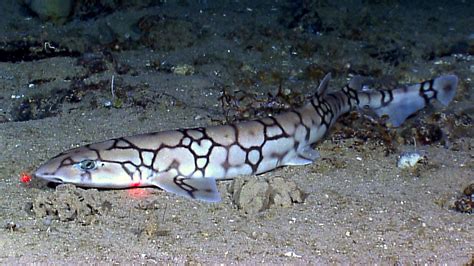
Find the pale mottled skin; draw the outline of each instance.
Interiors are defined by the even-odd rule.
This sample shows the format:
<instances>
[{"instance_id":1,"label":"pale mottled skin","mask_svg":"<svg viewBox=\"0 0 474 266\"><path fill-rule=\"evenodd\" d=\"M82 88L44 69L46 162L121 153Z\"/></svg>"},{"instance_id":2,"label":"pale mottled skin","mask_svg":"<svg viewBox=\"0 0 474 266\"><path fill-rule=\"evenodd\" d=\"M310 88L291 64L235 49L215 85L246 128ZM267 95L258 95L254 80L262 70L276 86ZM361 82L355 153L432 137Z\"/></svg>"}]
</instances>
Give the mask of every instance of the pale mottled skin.
<instances>
[{"instance_id":1,"label":"pale mottled skin","mask_svg":"<svg viewBox=\"0 0 474 266\"><path fill-rule=\"evenodd\" d=\"M182 196L213 202L221 200L214 180L244 175L263 173L284 165L302 165L311 163L320 156L311 146L323 137L339 116L355 108L367 108L373 110L378 116L387 115L392 126L399 126L410 115L426 106L432 99L436 99L446 106L454 96L458 81L456 75L444 76L418 84L385 91L361 91L362 78L355 78L340 91L333 93L326 93L330 75L327 75L320 85L314 97L303 107L274 116L241 123L219 126L165 131L118 138L84 146L61 153L40 167L36 172L36 176L53 182L70 183L85 187L122 188L153 185Z\"/></svg>"}]
</instances>

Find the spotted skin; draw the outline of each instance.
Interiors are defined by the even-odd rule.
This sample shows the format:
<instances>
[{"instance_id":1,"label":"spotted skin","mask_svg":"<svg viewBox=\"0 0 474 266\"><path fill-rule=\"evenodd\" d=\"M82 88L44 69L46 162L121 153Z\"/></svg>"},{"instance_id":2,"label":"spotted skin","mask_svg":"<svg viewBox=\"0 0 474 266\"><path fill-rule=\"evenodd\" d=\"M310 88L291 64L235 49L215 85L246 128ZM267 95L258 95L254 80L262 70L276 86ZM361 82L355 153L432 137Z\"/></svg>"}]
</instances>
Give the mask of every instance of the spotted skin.
<instances>
[{"instance_id":1,"label":"spotted skin","mask_svg":"<svg viewBox=\"0 0 474 266\"><path fill-rule=\"evenodd\" d=\"M70 183L86 187L113 188L124 188L140 186L157 186L165 190L185 197L214 202L221 200L214 180L231 178L240 175L260 174L285 165L303 165L311 163L319 157L318 152L312 149L312 145L323 137L339 116L353 109L360 108L369 108L379 116L388 115L390 123L398 127L407 117L425 106L434 98L447 105L454 96L458 80L456 76L444 76L425 82L396 89L383 91L362 91L362 78L355 78L339 92L326 93L330 75L326 75L313 98L303 107L281 114L260 119L234 124L165 131L118 138L87 145L61 153L38 168L35 175L49 181L61 183Z\"/></svg>"}]
</instances>

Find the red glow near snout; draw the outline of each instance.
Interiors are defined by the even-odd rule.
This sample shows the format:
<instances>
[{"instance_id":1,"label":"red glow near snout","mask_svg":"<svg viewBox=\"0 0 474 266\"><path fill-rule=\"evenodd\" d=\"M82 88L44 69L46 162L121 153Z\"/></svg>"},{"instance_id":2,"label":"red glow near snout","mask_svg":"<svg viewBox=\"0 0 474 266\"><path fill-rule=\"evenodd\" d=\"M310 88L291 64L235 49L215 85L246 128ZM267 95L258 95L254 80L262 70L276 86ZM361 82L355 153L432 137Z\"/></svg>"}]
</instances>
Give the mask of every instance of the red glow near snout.
<instances>
[{"instance_id":1,"label":"red glow near snout","mask_svg":"<svg viewBox=\"0 0 474 266\"><path fill-rule=\"evenodd\" d=\"M128 195L132 198L137 199L147 198L150 193L146 190L147 189L139 188L141 184L140 182L135 182L130 185L131 189L127 190Z\"/></svg>"},{"instance_id":2,"label":"red glow near snout","mask_svg":"<svg viewBox=\"0 0 474 266\"><path fill-rule=\"evenodd\" d=\"M142 199L148 197L150 193L146 189L142 188L134 188L127 190L127 192L128 196L134 199Z\"/></svg>"},{"instance_id":3,"label":"red glow near snout","mask_svg":"<svg viewBox=\"0 0 474 266\"><path fill-rule=\"evenodd\" d=\"M32 179L32 176L26 172L22 172L20 175L20 182L26 184L30 183Z\"/></svg>"}]
</instances>

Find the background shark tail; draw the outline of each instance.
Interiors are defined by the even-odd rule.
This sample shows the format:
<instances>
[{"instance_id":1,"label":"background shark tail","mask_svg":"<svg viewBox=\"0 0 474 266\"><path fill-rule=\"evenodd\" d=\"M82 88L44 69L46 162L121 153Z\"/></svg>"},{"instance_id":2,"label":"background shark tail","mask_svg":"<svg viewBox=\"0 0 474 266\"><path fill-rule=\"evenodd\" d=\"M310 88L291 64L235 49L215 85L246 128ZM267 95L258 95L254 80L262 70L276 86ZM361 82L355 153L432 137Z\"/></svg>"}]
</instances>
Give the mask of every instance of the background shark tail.
<instances>
[{"instance_id":1,"label":"background shark tail","mask_svg":"<svg viewBox=\"0 0 474 266\"><path fill-rule=\"evenodd\" d=\"M366 92L362 91L358 91L358 108L367 108L374 111L380 117L386 115L388 118L387 122L396 127L400 126L409 116L422 109L429 104L432 99L435 99L445 106L454 98L458 82L457 76L453 75L445 75L434 79L411 85L391 90L371 91ZM354 86L353 88L361 86Z\"/></svg>"}]
</instances>

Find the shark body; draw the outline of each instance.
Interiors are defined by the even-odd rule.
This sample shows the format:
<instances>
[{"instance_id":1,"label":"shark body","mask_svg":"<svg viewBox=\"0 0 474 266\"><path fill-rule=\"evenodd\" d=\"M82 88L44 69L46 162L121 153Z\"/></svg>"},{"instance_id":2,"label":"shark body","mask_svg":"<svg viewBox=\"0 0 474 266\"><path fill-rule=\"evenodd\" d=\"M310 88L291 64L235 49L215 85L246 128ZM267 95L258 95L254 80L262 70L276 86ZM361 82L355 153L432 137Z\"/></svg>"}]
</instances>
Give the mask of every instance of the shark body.
<instances>
[{"instance_id":1,"label":"shark body","mask_svg":"<svg viewBox=\"0 0 474 266\"><path fill-rule=\"evenodd\" d=\"M122 188L148 186L156 186L166 191L190 198L213 202L220 201L220 194L217 189L216 180L233 178L237 176L263 173L281 166L310 164L318 158L320 154L311 146L323 137L340 116L354 109L370 109L379 116L388 115L388 122L396 127L402 124L407 117L428 105L432 99L446 105L453 99L459 79L453 75L447 75L423 82L389 90L362 90L362 78L358 77L351 80L342 90L331 93L327 92L330 75L326 75L320 84L313 98L302 107L274 116L234 124L164 131L117 138L104 141L69 150L58 155L39 167L35 173L37 177L53 182L62 183L70 183L85 187L108 188Z\"/></svg>"}]
</instances>

